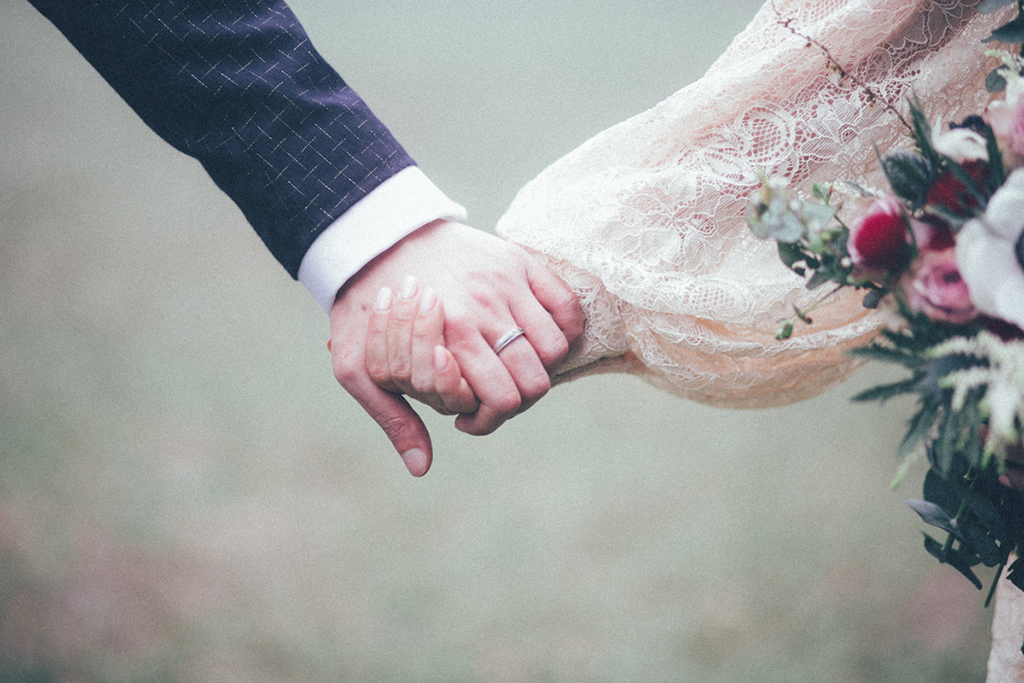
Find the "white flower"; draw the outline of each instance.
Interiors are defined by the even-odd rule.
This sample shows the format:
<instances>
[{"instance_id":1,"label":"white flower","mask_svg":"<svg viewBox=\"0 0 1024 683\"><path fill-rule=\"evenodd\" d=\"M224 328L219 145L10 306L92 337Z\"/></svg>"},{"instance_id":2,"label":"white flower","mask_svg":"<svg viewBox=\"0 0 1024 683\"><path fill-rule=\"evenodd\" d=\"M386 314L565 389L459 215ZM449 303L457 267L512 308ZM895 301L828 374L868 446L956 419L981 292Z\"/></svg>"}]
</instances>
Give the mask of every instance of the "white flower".
<instances>
[{"instance_id":1,"label":"white flower","mask_svg":"<svg viewBox=\"0 0 1024 683\"><path fill-rule=\"evenodd\" d=\"M979 311L1024 327L1024 272L1022 234L1024 230L1024 169L1018 169L1009 176L1005 183L991 198L983 216L968 221L957 236L956 257L961 275L966 283L972 300Z\"/></svg>"},{"instance_id":2,"label":"white flower","mask_svg":"<svg viewBox=\"0 0 1024 683\"><path fill-rule=\"evenodd\" d=\"M951 130L942 131L941 121L932 131L932 143L935 150L941 154L949 157L958 163L980 160L988 161L987 143L985 137L973 130L966 128L955 128Z\"/></svg>"},{"instance_id":3,"label":"white flower","mask_svg":"<svg viewBox=\"0 0 1024 683\"><path fill-rule=\"evenodd\" d=\"M1024 341L1004 341L989 332L981 332L974 338L954 337L929 349L925 355L931 358L940 358L947 355L965 355L987 360L987 365L981 365L950 373L940 382L943 386L955 389L952 404L953 410L961 410L968 392L979 387L986 387L983 408L988 414L990 429L986 445L986 451L1002 454L1007 446L1019 442L1020 436L1015 427L1016 418L1024 419Z\"/></svg>"}]
</instances>

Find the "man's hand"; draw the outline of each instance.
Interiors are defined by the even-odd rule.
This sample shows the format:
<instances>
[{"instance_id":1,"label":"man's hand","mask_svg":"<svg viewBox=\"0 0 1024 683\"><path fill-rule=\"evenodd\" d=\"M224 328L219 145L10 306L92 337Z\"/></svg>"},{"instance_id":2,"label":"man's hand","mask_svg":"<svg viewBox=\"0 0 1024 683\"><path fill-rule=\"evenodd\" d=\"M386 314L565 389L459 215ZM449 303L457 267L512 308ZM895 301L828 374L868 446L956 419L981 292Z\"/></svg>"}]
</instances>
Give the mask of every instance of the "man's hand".
<instances>
[{"instance_id":1,"label":"man's hand","mask_svg":"<svg viewBox=\"0 0 1024 683\"><path fill-rule=\"evenodd\" d=\"M404 398L381 388L371 379L366 367L366 341L369 323L382 287L401 292L409 276L413 276L420 287L431 289L444 304L444 342L480 404L475 413L458 415L454 426L469 434L486 434L494 431L506 420L536 402L550 387L549 370L558 364L581 335L583 323L578 301L565 284L521 249L491 235L459 224L439 221L417 230L363 268L340 292L331 312L331 346L334 371L338 380L384 430L414 476L423 476L431 465L432 451L426 427ZM523 328L528 344L520 340L503 350L500 358L493 352L493 344L515 326ZM427 403L436 405L435 396L422 396ZM413 389L410 396L419 398Z\"/></svg>"}]
</instances>

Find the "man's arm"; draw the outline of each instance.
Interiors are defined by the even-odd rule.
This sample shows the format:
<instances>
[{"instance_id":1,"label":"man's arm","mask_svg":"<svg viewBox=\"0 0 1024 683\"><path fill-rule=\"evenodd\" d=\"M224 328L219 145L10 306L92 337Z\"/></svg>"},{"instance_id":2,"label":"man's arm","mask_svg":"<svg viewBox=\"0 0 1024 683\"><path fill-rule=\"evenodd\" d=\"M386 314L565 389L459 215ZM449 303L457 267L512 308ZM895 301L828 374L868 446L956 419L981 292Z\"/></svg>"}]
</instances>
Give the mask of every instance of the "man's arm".
<instances>
[{"instance_id":1,"label":"man's arm","mask_svg":"<svg viewBox=\"0 0 1024 683\"><path fill-rule=\"evenodd\" d=\"M361 341L380 283L396 288L408 274L427 282L443 260L456 256L468 279L449 279L443 293L456 317L445 317L455 356L482 401L481 411L460 423L468 432L489 432L539 394L534 362L512 363L510 380L489 377L500 363L487 345L507 330L511 312L537 302L520 249L478 231L423 228L439 219L462 219L464 211L442 195L414 167L413 161L362 101L318 54L289 8L279 0L30 0L78 49L151 128L174 147L198 160L216 183L237 204L273 254L294 278L299 276L325 309L331 309L334 368L340 382L384 429L415 475L424 473L430 461L430 441L422 422L402 398L378 389L366 372ZM550 346L557 351L575 340L582 323L572 294L559 282L559 309L544 314L564 326ZM537 327L532 334L544 345L548 336ZM438 233L457 240L420 239ZM487 249L470 248L482 241Z\"/></svg>"},{"instance_id":2,"label":"man's arm","mask_svg":"<svg viewBox=\"0 0 1024 683\"><path fill-rule=\"evenodd\" d=\"M296 278L304 255L322 231L385 180L415 163L364 103L315 50L294 15L281 0L193 1L189 0L30 0L72 43L152 129L175 148L197 159L215 182L235 202L280 263Z\"/></svg>"}]
</instances>

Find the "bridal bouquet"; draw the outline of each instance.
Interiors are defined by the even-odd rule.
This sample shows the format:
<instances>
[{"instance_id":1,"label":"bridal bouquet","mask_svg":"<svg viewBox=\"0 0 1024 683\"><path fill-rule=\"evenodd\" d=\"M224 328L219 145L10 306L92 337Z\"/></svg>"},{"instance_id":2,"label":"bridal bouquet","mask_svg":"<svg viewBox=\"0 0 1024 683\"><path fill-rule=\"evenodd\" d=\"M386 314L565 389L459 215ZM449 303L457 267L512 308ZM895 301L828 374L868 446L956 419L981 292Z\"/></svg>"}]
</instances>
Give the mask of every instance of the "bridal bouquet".
<instances>
[{"instance_id":1,"label":"bridal bouquet","mask_svg":"<svg viewBox=\"0 0 1024 683\"><path fill-rule=\"evenodd\" d=\"M854 352L861 357L902 365L910 375L904 379L868 390L855 400L885 400L904 393L916 396L918 408L898 449L904 460L897 482L914 458L910 454L925 454L929 465L921 499L906 502L928 524L942 531L936 537L925 533L924 546L932 556L954 567L980 589L984 587L974 570L979 564L1005 571L1015 548L1024 549L1024 494L1005 485L1019 465L1024 414L1024 77L1024 62L1001 52L1005 66L989 77L992 83L1005 78L1005 99L992 103L985 113L949 126L930 125L920 104L911 101L908 127L916 147L913 152L896 152L879 160L890 188L876 193L850 183L814 186L812 198L798 199L781 180L767 179L749 207L748 224L758 236L776 240L783 264L806 279L807 288L822 291L818 304L846 287L865 291L864 306L878 308L887 324L873 343ZM776 336L787 339L796 325L813 323L813 305L782 322ZM1024 591L1024 559L1018 559L1008 567L1008 580Z\"/></svg>"}]
</instances>

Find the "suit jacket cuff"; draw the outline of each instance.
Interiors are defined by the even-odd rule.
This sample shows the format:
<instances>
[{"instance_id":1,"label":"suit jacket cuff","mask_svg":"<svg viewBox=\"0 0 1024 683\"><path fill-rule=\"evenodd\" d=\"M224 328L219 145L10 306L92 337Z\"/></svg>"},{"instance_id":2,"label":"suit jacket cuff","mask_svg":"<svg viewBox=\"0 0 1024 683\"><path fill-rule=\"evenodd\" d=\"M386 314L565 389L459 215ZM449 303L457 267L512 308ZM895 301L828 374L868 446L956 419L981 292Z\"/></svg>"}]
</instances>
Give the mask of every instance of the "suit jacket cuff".
<instances>
[{"instance_id":1,"label":"suit jacket cuff","mask_svg":"<svg viewBox=\"0 0 1024 683\"><path fill-rule=\"evenodd\" d=\"M374 258L417 229L439 219L462 222L466 220L466 209L451 200L433 184L418 167L407 167L384 181L337 219L316 238L302 259L297 277L325 312L329 314L338 292L346 281Z\"/></svg>"}]
</instances>

